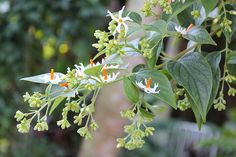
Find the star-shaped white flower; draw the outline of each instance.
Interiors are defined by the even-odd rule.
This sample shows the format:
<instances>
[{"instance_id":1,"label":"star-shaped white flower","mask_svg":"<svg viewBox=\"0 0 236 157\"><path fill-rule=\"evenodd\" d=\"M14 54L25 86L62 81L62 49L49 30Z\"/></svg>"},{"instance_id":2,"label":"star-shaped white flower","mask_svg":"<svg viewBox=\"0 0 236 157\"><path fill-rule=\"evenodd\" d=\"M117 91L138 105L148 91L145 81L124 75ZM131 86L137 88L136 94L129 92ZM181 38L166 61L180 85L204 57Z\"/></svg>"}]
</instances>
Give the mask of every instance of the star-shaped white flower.
<instances>
[{"instance_id":1,"label":"star-shaped white flower","mask_svg":"<svg viewBox=\"0 0 236 157\"><path fill-rule=\"evenodd\" d=\"M98 77L96 77L92 76L92 78L99 82L101 82L106 83L111 82L116 80L119 74L119 72L110 74L107 74L107 69L105 66L102 70L103 75L101 75Z\"/></svg>"},{"instance_id":2,"label":"star-shaped white flower","mask_svg":"<svg viewBox=\"0 0 236 157\"><path fill-rule=\"evenodd\" d=\"M175 30L181 34L184 35L186 35L193 26L193 24L190 24L188 28L184 28L180 26L175 26Z\"/></svg>"},{"instance_id":3,"label":"star-shaped white flower","mask_svg":"<svg viewBox=\"0 0 236 157\"><path fill-rule=\"evenodd\" d=\"M99 79L98 77L96 77L93 76L91 77L99 82L108 83L116 80L119 74L119 72L115 73L113 73L109 75L105 75L104 77L104 75L100 75Z\"/></svg>"},{"instance_id":4,"label":"star-shaped white flower","mask_svg":"<svg viewBox=\"0 0 236 157\"><path fill-rule=\"evenodd\" d=\"M61 81L62 83L62 78L66 75L59 73L54 73L54 69L51 69L50 74L44 75L43 79L44 81L44 83L59 84Z\"/></svg>"},{"instance_id":5,"label":"star-shaped white flower","mask_svg":"<svg viewBox=\"0 0 236 157\"><path fill-rule=\"evenodd\" d=\"M117 22L118 24L114 32L113 33L114 36L117 32L120 33L121 29L122 24L123 25L125 30L125 34L126 36L128 29L128 25L124 22L127 21L133 21L130 17L126 16L127 17L122 17L123 12L125 8L125 6L121 7L123 8L118 12L118 17L117 17L110 12L109 10L107 11L108 15L106 16L110 16L112 19L113 20Z\"/></svg>"},{"instance_id":6,"label":"star-shaped white flower","mask_svg":"<svg viewBox=\"0 0 236 157\"><path fill-rule=\"evenodd\" d=\"M79 77L83 77L86 75L84 74L85 68L84 66L81 62L80 65L76 65L75 63L76 73L76 75Z\"/></svg>"},{"instance_id":7,"label":"star-shaped white flower","mask_svg":"<svg viewBox=\"0 0 236 157\"><path fill-rule=\"evenodd\" d=\"M147 79L145 79L145 83L144 85L142 81L138 82L137 80L136 83L139 87L139 88L143 89L146 93L151 94L157 94L161 91L158 89L158 83L155 83L153 88L151 88L151 78Z\"/></svg>"}]
</instances>

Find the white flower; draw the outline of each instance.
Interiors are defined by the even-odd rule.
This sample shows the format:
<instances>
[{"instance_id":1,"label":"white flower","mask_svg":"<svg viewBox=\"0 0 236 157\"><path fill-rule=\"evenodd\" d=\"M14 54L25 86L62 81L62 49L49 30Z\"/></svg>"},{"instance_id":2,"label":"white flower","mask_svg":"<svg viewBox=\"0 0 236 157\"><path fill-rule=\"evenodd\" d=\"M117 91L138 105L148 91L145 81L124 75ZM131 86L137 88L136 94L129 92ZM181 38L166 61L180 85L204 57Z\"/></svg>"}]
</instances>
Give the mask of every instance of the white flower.
<instances>
[{"instance_id":1,"label":"white flower","mask_svg":"<svg viewBox=\"0 0 236 157\"><path fill-rule=\"evenodd\" d=\"M91 77L99 82L108 83L116 80L119 74L119 72L116 73L113 73L109 75L105 75L104 77L104 75L100 75L100 77L95 77L93 76Z\"/></svg>"},{"instance_id":2,"label":"white flower","mask_svg":"<svg viewBox=\"0 0 236 157\"><path fill-rule=\"evenodd\" d=\"M190 24L187 29L180 26L175 26L175 30L181 34L184 35L186 35L193 26L193 24Z\"/></svg>"},{"instance_id":3,"label":"white flower","mask_svg":"<svg viewBox=\"0 0 236 157\"><path fill-rule=\"evenodd\" d=\"M50 74L43 75L45 76L42 78L44 81L44 83L58 84L63 81L62 80L62 78L66 75L59 73L54 73L54 69L51 69L51 70Z\"/></svg>"},{"instance_id":4,"label":"white flower","mask_svg":"<svg viewBox=\"0 0 236 157\"><path fill-rule=\"evenodd\" d=\"M103 75L101 75L98 77L96 77L92 76L92 78L99 82L107 83L110 82L115 81L119 74L119 72L110 74L111 75L107 74L107 68L104 67L102 70Z\"/></svg>"},{"instance_id":5,"label":"white flower","mask_svg":"<svg viewBox=\"0 0 236 157\"><path fill-rule=\"evenodd\" d=\"M118 12L118 17L114 16L109 10L107 11L108 15L106 16L110 16L112 19L113 20L117 22L118 24L114 32L113 33L114 36L116 33L116 32L120 33L121 29L122 24L123 25L125 30L125 35L127 34L128 28L127 23L126 25L125 21L131 21L133 20L129 18L131 17L125 16L127 17L122 17L123 12L125 8L125 6L121 7L123 8Z\"/></svg>"},{"instance_id":6,"label":"white flower","mask_svg":"<svg viewBox=\"0 0 236 157\"><path fill-rule=\"evenodd\" d=\"M136 81L136 83L139 87L139 88L143 89L146 93L151 94L157 94L161 91L158 89L158 83L155 83L153 88L151 88L151 78L147 79L149 80L145 79L145 86L141 80L140 82Z\"/></svg>"},{"instance_id":7,"label":"white flower","mask_svg":"<svg viewBox=\"0 0 236 157\"><path fill-rule=\"evenodd\" d=\"M186 30L187 29L180 26L175 26L175 30L180 33L180 34L185 35L187 34Z\"/></svg>"},{"instance_id":8,"label":"white flower","mask_svg":"<svg viewBox=\"0 0 236 157\"><path fill-rule=\"evenodd\" d=\"M77 77L83 77L86 75L84 74L85 68L84 66L81 62L80 65L76 65L75 63L76 73Z\"/></svg>"}]
</instances>

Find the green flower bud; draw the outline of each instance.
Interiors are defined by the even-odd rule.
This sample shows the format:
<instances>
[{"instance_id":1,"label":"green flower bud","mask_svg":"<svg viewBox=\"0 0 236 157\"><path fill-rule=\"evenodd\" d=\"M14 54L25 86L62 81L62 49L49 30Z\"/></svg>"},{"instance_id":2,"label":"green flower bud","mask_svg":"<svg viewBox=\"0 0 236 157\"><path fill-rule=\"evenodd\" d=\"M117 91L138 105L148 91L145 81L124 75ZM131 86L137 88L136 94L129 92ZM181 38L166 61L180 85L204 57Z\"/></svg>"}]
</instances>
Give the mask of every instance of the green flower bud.
<instances>
[{"instance_id":1,"label":"green flower bud","mask_svg":"<svg viewBox=\"0 0 236 157\"><path fill-rule=\"evenodd\" d=\"M228 93L229 96L235 96L236 94L236 89L234 88L229 88Z\"/></svg>"},{"instance_id":2,"label":"green flower bud","mask_svg":"<svg viewBox=\"0 0 236 157\"><path fill-rule=\"evenodd\" d=\"M212 102L216 105L214 105L214 109L217 109L219 111L227 109L226 108L225 103L226 105L226 101L224 100L224 96L223 92L220 92L220 96Z\"/></svg>"},{"instance_id":3,"label":"green flower bud","mask_svg":"<svg viewBox=\"0 0 236 157\"><path fill-rule=\"evenodd\" d=\"M95 131L98 129L98 124L93 120L90 125L90 128Z\"/></svg>"},{"instance_id":4,"label":"green flower bud","mask_svg":"<svg viewBox=\"0 0 236 157\"><path fill-rule=\"evenodd\" d=\"M71 127L70 126L70 124L68 120L67 119L63 119L59 121L57 121L57 125L61 127L63 129Z\"/></svg>"},{"instance_id":5,"label":"green flower bud","mask_svg":"<svg viewBox=\"0 0 236 157\"><path fill-rule=\"evenodd\" d=\"M234 10L232 10L228 12L232 15L236 15L236 11Z\"/></svg>"},{"instance_id":6,"label":"green flower bud","mask_svg":"<svg viewBox=\"0 0 236 157\"><path fill-rule=\"evenodd\" d=\"M192 15L194 19L196 19L200 17L200 11L198 10L193 10L192 12L191 10L191 15Z\"/></svg>"},{"instance_id":7,"label":"green flower bud","mask_svg":"<svg viewBox=\"0 0 236 157\"><path fill-rule=\"evenodd\" d=\"M27 91L24 96L23 94L24 102L25 102L29 100L31 96L30 95Z\"/></svg>"},{"instance_id":8,"label":"green flower bud","mask_svg":"<svg viewBox=\"0 0 236 157\"><path fill-rule=\"evenodd\" d=\"M155 128L151 127L147 127L145 130L145 136L152 136L154 131L155 131Z\"/></svg>"},{"instance_id":9,"label":"green flower bud","mask_svg":"<svg viewBox=\"0 0 236 157\"><path fill-rule=\"evenodd\" d=\"M134 118L135 114L133 111L134 110L129 109L121 111L120 115L121 113L121 117L130 119L130 120Z\"/></svg>"},{"instance_id":10,"label":"green flower bud","mask_svg":"<svg viewBox=\"0 0 236 157\"><path fill-rule=\"evenodd\" d=\"M117 139L118 145L117 143L117 148L120 148L125 146L125 139L121 138L119 138Z\"/></svg>"},{"instance_id":11,"label":"green flower bud","mask_svg":"<svg viewBox=\"0 0 236 157\"><path fill-rule=\"evenodd\" d=\"M28 133L30 129L30 126L31 120L27 120L25 117L23 120L21 120L20 124L17 125L17 128L20 133Z\"/></svg>"},{"instance_id":12,"label":"green flower bud","mask_svg":"<svg viewBox=\"0 0 236 157\"><path fill-rule=\"evenodd\" d=\"M80 136L85 137L86 140L92 139L92 136L87 127L85 127L87 126L83 127L77 130L77 134L78 132L80 134Z\"/></svg>"},{"instance_id":13,"label":"green flower bud","mask_svg":"<svg viewBox=\"0 0 236 157\"><path fill-rule=\"evenodd\" d=\"M232 75L229 74L229 72L225 78L224 78L226 82L232 83L232 82L236 80L236 78Z\"/></svg>"},{"instance_id":14,"label":"green flower bud","mask_svg":"<svg viewBox=\"0 0 236 157\"><path fill-rule=\"evenodd\" d=\"M34 130L41 131L49 130L48 129L48 125L46 121L44 120L41 122L39 122L35 125Z\"/></svg>"},{"instance_id":15,"label":"green flower bud","mask_svg":"<svg viewBox=\"0 0 236 157\"><path fill-rule=\"evenodd\" d=\"M22 120L24 118L25 114L18 110L15 115L14 118L16 118L17 123L18 122Z\"/></svg>"},{"instance_id":16,"label":"green flower bud","mask_svg":"<svg viewBox=\"0 0 236 157\"><path fill-rule=\"evenodd\" d=\"M81 125L83 117L82 118L80 114L79 116L74 116L74 123L78 125L78 126Z\"/></svg>"},{"instance_id":17,"label":"green flower bud","mask_svg":"<svg viewBox=\"0 0 236 157\"><path fill-rule=\"evenodd\" d=\"M77 113L80 111L80 107L78 103L76 102L78 101L73 101L71 102L66 104L66 105L70 111Z\"/></svg>"}]
</instances>

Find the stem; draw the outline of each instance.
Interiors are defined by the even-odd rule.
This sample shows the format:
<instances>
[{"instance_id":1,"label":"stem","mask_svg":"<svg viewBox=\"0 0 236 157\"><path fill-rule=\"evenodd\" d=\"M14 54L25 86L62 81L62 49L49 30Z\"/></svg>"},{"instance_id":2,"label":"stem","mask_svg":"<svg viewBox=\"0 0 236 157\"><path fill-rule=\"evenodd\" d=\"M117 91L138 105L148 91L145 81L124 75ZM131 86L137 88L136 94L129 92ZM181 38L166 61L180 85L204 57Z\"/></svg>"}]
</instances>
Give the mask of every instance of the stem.
<instances>
[{"instance_id":1,"label":"stem","mask_svg":"<svg viewBox=\"0 0 236 157\"><path fill-rule=\"evenodd\" d=\"M187 53L188 52L193 49L197 47L199 45L197 44L194 45L189 48L182 51L173 58L172 60L176 61L177 60ZM166 65L167 62L165 62L155 67L155 69L159 69Z\"/></svg>"}]
</instances>

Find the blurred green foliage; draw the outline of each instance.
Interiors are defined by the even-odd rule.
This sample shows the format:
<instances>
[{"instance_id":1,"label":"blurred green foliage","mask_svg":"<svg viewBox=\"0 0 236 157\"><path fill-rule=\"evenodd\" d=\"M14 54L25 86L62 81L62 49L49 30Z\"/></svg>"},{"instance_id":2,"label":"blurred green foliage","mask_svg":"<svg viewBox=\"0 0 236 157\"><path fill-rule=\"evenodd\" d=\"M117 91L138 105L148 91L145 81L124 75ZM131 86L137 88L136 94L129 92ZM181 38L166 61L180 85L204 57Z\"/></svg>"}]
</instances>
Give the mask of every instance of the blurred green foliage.
<instances>
[{"instance_id":1,"label":"blurred green foliage","mask_svg":"<svg viewBox=\"0 0 236 157\"><path fill-rule=\"evenodd\" d=\"M29 76L41 72L48 72L51 66L58 71L66 71L65 67L70 66L77 62L88 62L93 50L90 45L93 43L93 36L94 30L106 24L100 21L105 19L106 11L105 7L107 4L108 0L56 0L58 1L44 0L37 1L31 0L5 0L0 2L0 27L1 31L0 36L0 156L9 157L28 157L34 154L34 156L46 156L47 153L51 157L55 156L60 157L55 150L58 146L45 138L41 139L44 136L32 136L29 138L16 133L15 122L13 115L23 102L21 96L27 90L31 88L38 88L37 86L29 87L27 83L19 82L19 79L25 76ZM63 156L68 156L69 149L62 149ZM27 154L27 148L30 148L30 154ZM49 138L56 135L49 133ZM22 145L23 140L27 140L26 144ZM61 136L66 136L66 134Z\"/></svg>"},{"instance_id":2,"label":"blurred green foliage","mask_svg":"<svg viewBox=\"0 0 236 157\"><path fill-rule=\"evenodd\" d=\"M226 122L223 127L215 129L218 130L218 136L216 136L212 138L208 138L200 142L199 145L202 147L206 147L217 146L218 148L218 152L217 157L235 157L236 155L236 109L234 106L228 113L229 121Z\"/></svg>"}]
</instances>

